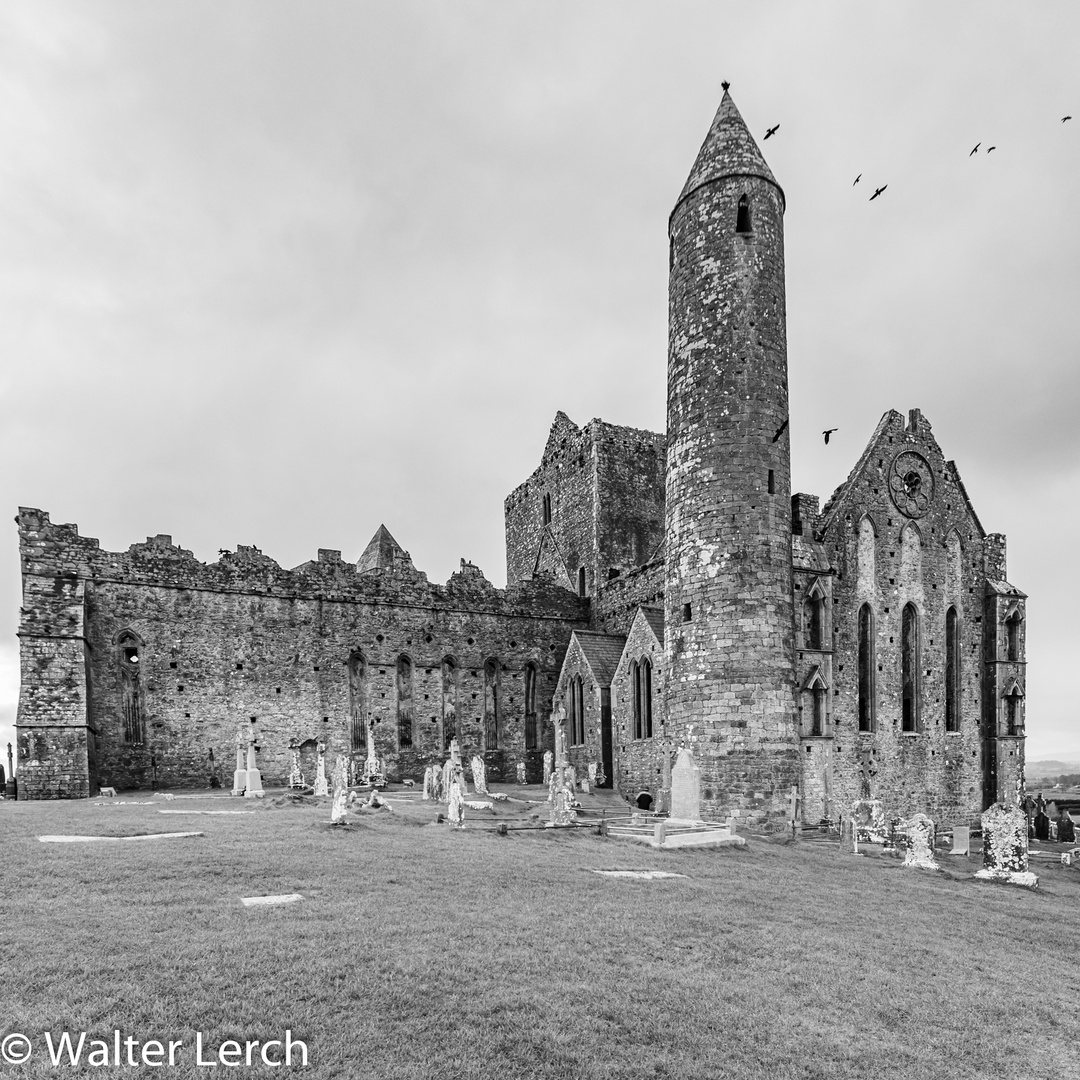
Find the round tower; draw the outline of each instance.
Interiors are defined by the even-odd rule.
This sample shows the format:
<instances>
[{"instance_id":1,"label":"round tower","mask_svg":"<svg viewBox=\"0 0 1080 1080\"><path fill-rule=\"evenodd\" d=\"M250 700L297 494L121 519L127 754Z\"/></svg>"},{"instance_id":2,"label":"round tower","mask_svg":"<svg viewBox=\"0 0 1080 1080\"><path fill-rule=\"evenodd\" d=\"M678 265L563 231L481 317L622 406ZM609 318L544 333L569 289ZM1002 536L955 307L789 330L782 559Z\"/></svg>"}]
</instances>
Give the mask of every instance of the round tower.
<instances>
[{"instance_id":1,"label":"round tower","mask_svg":"<svg viewBox=\"0 0 1080 1080\"><path fill-rule=\"evenodd\" d=\"M724 85L723 99L670 219L669 331L666 498L665 711L669 734L687 740L701 769L702 814L709 818L770 816L787 811L790 788L798 783L798 730L796 715L783 224L785 198Z\"/></svg>"}]
</instances>

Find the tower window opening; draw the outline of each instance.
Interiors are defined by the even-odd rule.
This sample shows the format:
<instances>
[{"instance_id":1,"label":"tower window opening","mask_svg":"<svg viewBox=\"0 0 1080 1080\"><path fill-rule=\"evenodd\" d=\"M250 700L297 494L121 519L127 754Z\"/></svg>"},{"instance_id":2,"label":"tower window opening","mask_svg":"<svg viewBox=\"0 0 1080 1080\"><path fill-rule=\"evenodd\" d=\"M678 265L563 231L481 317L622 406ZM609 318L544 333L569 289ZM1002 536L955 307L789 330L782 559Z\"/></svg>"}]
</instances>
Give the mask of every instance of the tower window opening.
<instances>
[{"instance_id":1,"label":"tower window opening","mask_svg":"<svg viewBox=\"0 0 1080 1080\"><path fill-rule=\"evenodd\" d=\"M551 523L551 498L549 493L544 493L542 501L542 515L543 525L546 526Z\"/></svg>"},{"instance_id":2,"label":"tower window opening","mask_svg":"<svg viewBox=\"0 0 1080 1080\"><path fill-rule=\"evenodd\" d=\"M692 615L691 603L684 603L682 606L682 621L685 623L691 621Z\"/></svg>"},{"instance_id":3,"label":"tower window opening","mask_svg":"<svg viewBox=\"0 0 1080 1080\"><path fill-rule=\"evenodd\" d=\"M767 489L769 494L775 494L775 475L773 469L768 469L768 487Z\"/></svg>"},{"instance_id":4,"label":"tower window opening","mask_svg":"<svg viewBox=\"0 0 1080 1080\"><path fill-rule=\"evenodd\" d=\"M743 194L739 200L737 214L736 233L748 233L752 232L752 222L750 202L747 195Z\"/></svg>"},{"instance_id":5,"label":"tower window opening","mask_svg":"<svg viewBox=\"0 0 1080 1080\"><path fill-rule=\"evenodd\" d=\"M673 269L675 264L675 250L674 237L669 237L669 271Z\"/></svg>"},{"instance_id":6,"label":"tower window opening","mask_svg":"<svg viewBox=\"0 0 1080 1080\"><path fill-rule=\"evenodd\" d=\"M579 568L578 575L578 593L579 597L586 597L586 568L583 566Z\"/></svg>"},{"instance_id":7,"label":"tower window opening","mask_svg":"<svg viewBox=\"0 0 1080 1080\"><path fill-rule=\"evenodd\" d=\"M1015 686L1004 699L1005 709L1005 726L1007 735L1014 736L1020 734L1023 726L1021 707L1021 697L1018 690Z\"/></svg>"}]
</instances>

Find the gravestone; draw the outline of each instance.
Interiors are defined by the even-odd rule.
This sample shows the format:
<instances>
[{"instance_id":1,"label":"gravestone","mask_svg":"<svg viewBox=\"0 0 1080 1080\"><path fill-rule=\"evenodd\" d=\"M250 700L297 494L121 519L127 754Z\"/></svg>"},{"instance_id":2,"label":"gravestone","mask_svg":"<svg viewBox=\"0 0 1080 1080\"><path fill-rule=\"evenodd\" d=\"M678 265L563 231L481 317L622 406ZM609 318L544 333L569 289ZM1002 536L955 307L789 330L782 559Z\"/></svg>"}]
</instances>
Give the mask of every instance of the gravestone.
<instances>
[{"instance_id":1,"label":"gravestone","mask_svg":"<svg viewBox=\"0 0 1080 1080\"><path fill-rule=\"evenodd\" d=\"M336 761L333 776L333 801L331 813L331 824L346 824L348 787L347 762L344 755L339 754Z\"/></svg>"},{"instance_id":2,"label":"gravestone","mask_svg":"<svg viewBox=\"0 0 1080 1080\"><path fill-rule=\"evenodd\" d=\"M263 790L260 773L256 764L256 732L253 725L248 735L246 782L244 794L248 798L263 798Z\"/></svg>"},{"instance_id":3,"label":"gravestone","mask_svg":"<svg viewBox=\"0 0 1080 1080\"><path fill-rule=\"evenodd\" d=\"M326 747L324 743L320 740L317 747L318 758L317 759L317 770L314 791L315 796L324 796L328 795L328 788L327 779L325 771L325 755Z\"/></svg>"},{"instance_id":4,"label":"gravestone","mask_svg":"<svg viewBox=\"0 0 1080 1080\"><path fill-rule=\"evenodd\" d=\"M459 762L454 769L450 780L448 794L448 820L455 828L464 828L464 806L466 790L466 785L463 771Z\"/></svg>"},{"instance_id":5,"label":"gravestone","mask_svg":"<svg viewBox=\"0 0 1080 1080\"><path fill-rule=\"evenodd\" d=\"M935 824L931 818L918 812L912 817L900 823L899 828L905 835L906 849L903 866L935 870L940 869L934 857L935 833Z\"/></svg>"},{"instance_id":6,"label":"gravestone","mask_svg":"<svg viewBox=\"0 0 1080 1080\"><path fill-rule=\"evenodd\" d=\"M516 766L516 780L519 785L525 785L527 781L527 775L525 761L519 761Z\"/></svg>"},{"instance_id":7,"label":"gravestone","mask_svg":"<svg viewBox=\"0 0 1080 1080\"><path fill-rule=\"evenodd\" d=\"M302 788L305 786L303 776L300 765L300 757L299 744L294 740L290 742L289 748L291 752L291 765L288 786L291 789Z\"/></svg>"},{"instance_id":8,"label":"gravestone","mask_svg":"<svg viewBox=\"0 0 1080 1080\"><path fill-rule=\"evenodd\" d=\"M550 781L553 770L553 754L551 750L545 750L543 757L543 781L544 785L548 785Z\"/></svg>"},{"instance_id":9,"label":"gravestone","mask_svg":"<svg viewBox=\"0 0 1080 1080\"><path fill-rule=\"evenodd\" d=\"M853 839L855 843L862 842L885 845L888 836L883 807L879 800L861 799L853 803L850 812L854 834Z\"/></svg>"},{"instance_id":10,"label":"gravestone","mask_svg":"<svg viewBox=\"0 0 1080 1080\"><path fill-rule=\"evenodd\" d=\"M700 821L700 767L695 763L692 753L686 747L679 749L674 767L671 770L671 804L670 815L672 819L695 821Z\"/></svg>"},{"instance_id":11,"label":"gravestone","mask_svg":"<svg viewBox=\"0 0 1080 1080\"><path fill-rule=\"evenodd\" d=\"M958 826L953 828L952 845L949 855L968 855L970 852L970 828L966 826Z\"/></svg>"},{"instance_id":12,"label":"gravestone","mask_svg":"<svg viewBox=\"0 0 1080 1080\"><path fill-rule=\"evenodd\" d=\"M428 765L425 770L423 781L422 799L426 801L433 800L438 802L439 772L439 767L435 765Z\"/></svg>"},{"instance_id":13,"label":"gravestone","mask_svg":"<svg viewBox=\"0 0 1080 1080\"><path fill-rule=\"evenodd\" d=\"M244 739L242 730L238 730L236 737L236 767L234 773L234 777L232 793L235 796L243 795L247 785L247 771L245 762Z\"/></svg>"},{"instance_id":14,"label":"gravestone","mask_svg":"<svg viewBox=\"0 0 1080 1080\"><path fill-rule=\"evenodd\" d=\"M475 793L479 795L487 795L488 791L486 781L486 770L483 758L479 755L475 755L471 761L471 768Z\"/></svg>"},{"instance_id":15,"label":"gravestone","mask_svg":"<svg viewBox=\"0 0 1080 1080\"><path fill-rule=\"evenodd\" d=\"M976 873L976 877L986 880L993 880L1033 887L1037 887L1038 877L1028 870L1028 849L1027 816L1020 806L1006 806L997 802L982 814L983 850L983 868Z\"/></svg>"},{"instance_id":16,"label":"gravestone","mask_svg":"<svg viewBox=\"0 0 1080 1080\"><path fill-rule=\"evenodd\" d=\"M1062 811L1061 816L1058 821L1058 841L1065 843L1075 843L1075 828L1074 823L1068 811Z\"/></svg>"},{"instance_id":17,"label":"gravestone","mask_svg":"<svg viewBox=\"0 0 1080 1080\"><path fill-rule=\"evenodd\" d=\"M1036 839L1043 841L1049 840L1049 828L1050 820L1047 814L1043 810L1039 810L1036 814L1034 820L1034 834Z\"/></svg>"},{"instance_id":18,"label":"gravestone","mask_svg":"<svg viewBox=\"0 0 1080 1080\"><path fill-rule=\"evenodd\" d=\"M564 784L569 790L572 793L577 791L578 785L575 766L570 765L564 766Z\"/></svg>"}]
</instances>

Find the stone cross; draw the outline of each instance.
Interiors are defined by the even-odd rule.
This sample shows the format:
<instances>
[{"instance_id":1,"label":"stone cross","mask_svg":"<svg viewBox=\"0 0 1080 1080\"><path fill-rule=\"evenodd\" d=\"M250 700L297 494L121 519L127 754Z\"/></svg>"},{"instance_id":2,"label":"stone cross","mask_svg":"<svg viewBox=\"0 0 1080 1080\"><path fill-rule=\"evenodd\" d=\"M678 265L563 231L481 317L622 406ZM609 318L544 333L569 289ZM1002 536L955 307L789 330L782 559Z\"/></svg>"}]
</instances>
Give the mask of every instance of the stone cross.
<instances>
[{"instance_id":1,"label":"stone cross","mask_svg":"<svg viewBox=\"0 0 1080 1080\"><path fill-rule=\"evenodd\" d=\"M370 711L365 720L367 751L365 772L369 777L380 772L379 764L376 752L372 720Z\"/></svg>"},{"instance_id":2,"label":"stone cross","mask_svg":"<svg viewBox=\"0 0 1080 1080\"><path fill-rule=\"evenodd\" d=\"M522 785L526 784L527 780L526 766L524 761L518 761L516 767L516 777L518 785Z\"/></svg>"},{"instance_id":3,"label":"stone cross","mask_svg":"<svg viewBox=\"0 0 1080 1080\"><path fill-rule=\"evenodd\" d=\"M12 745L9 741L7 745L7 774L9 779L14 778Z\"/></svg>"},{"instance_id":4,"label":"stone cross","mask_svg":"<svg viewBox=\"0 0 1080 1080\"><path fill-rule=\"evenodd\" d=\"M291 765L289 779L289 789L301 788L305 785L300 765L299 746L294 739L290 743L289 748L291 752Z\"/></svg>"}]
</instances>

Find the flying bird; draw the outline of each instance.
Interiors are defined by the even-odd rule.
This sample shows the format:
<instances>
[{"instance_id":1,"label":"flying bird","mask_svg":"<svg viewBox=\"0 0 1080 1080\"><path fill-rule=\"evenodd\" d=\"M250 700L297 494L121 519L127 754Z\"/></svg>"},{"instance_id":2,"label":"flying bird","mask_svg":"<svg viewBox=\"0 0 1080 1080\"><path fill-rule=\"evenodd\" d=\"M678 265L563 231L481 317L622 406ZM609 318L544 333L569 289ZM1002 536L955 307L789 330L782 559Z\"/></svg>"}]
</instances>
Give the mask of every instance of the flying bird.
<instances>
[{"instance_id":1,"label":"flying bird","mask_svg":"<svg viewBox=\"0 0 1080 1080\"><path fill-rule=\"evenodd\" d=\"M1063 123L1072 119L1072 115L1067 115L1062 118L1061 122Z\"/></svg>"},{"instance_id":2,"label":"flying bird","mask_svg":"<svg viewBox=\"0 0 1080 1080\"><path fill-rule=\"evenodd\" d=\"M986 152L988 154L996 149L996 145L988 148Z\"/></svg>"},{"instance_id":3,"label":"flying bird","mask_svg":"<svg viewBox=\"0 0 1080 1080\"><path fill-rule=\"evenodd\" d=\"M830 439L831 434L838 430L838 428L834 428L823 431L824 441L827 446Z\"/></svg>"},{"instance_id":4,"label":"flying bird","mask_svg":"<svg viewBox=\"0 0 1080 1080\"><path fill-rule=\"evenodd\" d=\"M875 199L886 190L887 184L877 189L870 198L869 201L873 201Z\"/></svg>"},{"instance_id":5,"label":"flying bird","mask_svg":"<svg viewBox=\"0 0 1080 1080\"><path fill-rule=\"evenodd\" d=\"M859 182L861 178L861 172L855 179L852 186L853 186Z\"/></svg>"},{"instance_id":6,"label":"flying bird","mask_svg":"<svg viewBox=\"0 0 1080 1080\"><path fill-rule=\"evenodd\" d=\"M773 443L777 442L788 426L789 420L786 418L773 437L772 441Z\"/></svg>"},{"instance_id":7,"label":"flying bird","mask_svg":"<svg viewBox=\"0 0 1080 1080\"><path fill-rule=\"evenodd\" d=\"M764 137L766 140L774 134L778 130L780 125L779 124L767 129L766 133Z\"/></svg>"},{"instance_id":8,"label":"flying bird","mask_svg":"<svg viewBox=\"0 0 1080 1080\"><path fill-rule=\"evenodd\" d=\"M978 142L969 154L969 156L973 156L979 148L982 142Z\"/></svg>"}]
</instances>

